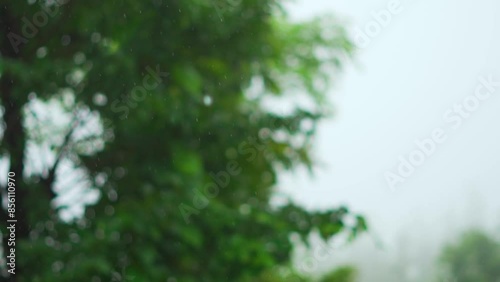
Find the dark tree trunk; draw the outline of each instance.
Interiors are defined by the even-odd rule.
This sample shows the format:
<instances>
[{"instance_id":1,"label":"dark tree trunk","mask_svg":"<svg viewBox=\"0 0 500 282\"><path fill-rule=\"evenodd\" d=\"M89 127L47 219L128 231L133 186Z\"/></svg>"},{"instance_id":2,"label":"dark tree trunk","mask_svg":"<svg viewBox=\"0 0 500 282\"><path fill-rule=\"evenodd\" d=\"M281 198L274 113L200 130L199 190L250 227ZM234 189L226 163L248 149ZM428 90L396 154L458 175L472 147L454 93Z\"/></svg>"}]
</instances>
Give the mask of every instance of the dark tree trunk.
<instances>
[{"instance_id":1,"label":"dark tree trunk","mask_svg":"<svg viewBox=\"0 0 500 282\"><path fill-rule=\"evenodd\" d=\"M16 81L16 78L6 70L0 79L0 102L4 109L4 114L3 118L5 129L1 147L4 153L8 154L10 161L10 165L9 172L15 173L15 185L16 189L15 200L15 219L18 221L15 223L16 249L19 242L27 238L29 234L29 227L25 202L27 192L23 182L24 160L24 156L26 145L26 135L23 127L22 110L24 104L27 100L23 93L15 93L14 89ZM2 32L6 37L11 31L20 35L18 21L9 14L9 7L6 5L0 9L0 15ZM13 60L19 59L19 57L10 45L10 43L5 37L0 48L1 56ZM13 247L7 245L9 234L8 230L0 230L3 234L3 240L4 258L9 254L8 250ZM9 219L5 207L1 209L1 217L4 223ZM6 187L2 187L2 203L6 202L7 192ZM17 281L16 276L10 275L5 281ZM19 275L18 258L16 255L16 265L15 274Z\"/></svg>"}]
</instances>

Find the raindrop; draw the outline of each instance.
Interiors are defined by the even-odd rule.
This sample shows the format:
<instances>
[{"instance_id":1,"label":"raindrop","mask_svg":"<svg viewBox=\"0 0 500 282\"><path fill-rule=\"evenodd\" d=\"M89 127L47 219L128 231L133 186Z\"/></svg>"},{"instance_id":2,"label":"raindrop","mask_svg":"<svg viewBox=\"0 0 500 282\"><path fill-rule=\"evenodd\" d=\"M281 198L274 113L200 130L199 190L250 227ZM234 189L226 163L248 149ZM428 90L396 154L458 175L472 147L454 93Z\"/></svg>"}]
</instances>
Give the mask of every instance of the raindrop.
<instances>
[{"instance_id":1,"label":"raindrop","mask_svg":"<svg viewBox=\"0 0 500 282\"><path fill-rule=\"evenodd\" d=\"M251 209L250 205L246 204L242 204L239 208L239 212L243 215L248 215L250 213Z\"/></svg>"},{"instance_id":2,"label":"raindrop","mask_svg":"<svg viewBox=\"0 0 500 282\"><path fill-rule=\"evenodd\" d=\"M47 47L41 47L37 49L36 53L37 57L41 59L42 58L43 58L47 55L48 49L47 51Z\"/></svg>"},{"instance_id":3,"label":"raindrop","mask_svg":"<svg viewBox=\"0 0 500 282\"><path fill-rule=\"evenodd\" d=\"M75 86L77 85L83 80L84 76L84 72L80 70L75 70L73 73L66 75L66 82L71 85Z\"/></svg>"},{"instance_id":4,"label":"raindrop","mask_svg":"<svg viewBox=\"0 0 500 282\"><path fill-rule=\"evenodd\" d=\"M51 221L47 221L45 224L46 231L47 230L52 231L54 228L54 223Z\"/></svg>"},{"instance_id":5,"label":"raindrop","mask_svg":"<svg viewBox=\"0 0 500 282\"><path fill-rule=\"evenodd\" d=\"M108 195L109 200L112 201L116 201L117 199L117 192L114 190L110 190L107 195Z\"/></svg>"},{"instance_id":6,"label":"raindrop","mask_svg":"<svg viewBox=\"0 0 500 282\"><path fill-rule=\"evenodd\" d=\"M122 281L122 277L118 272L114 271L113 273L112 271L112 281Z\"/></svg>"},{"instance_id":7,"label":"raindrop","mask_svg":"<svg viewBox=\"0 0 500 282\"><path fill-rule=\"evenodd\" d=\"M119 167L115 169L115 175L118 179L122 178L125 174L126 172L124 168L123 167Z\"/></svg>"},{"instance_id":8,"label":"raindrop","mask_svg":"<svg viewBox=\"0 0 500 282\"><path fill-rule=\"evenodd\" d=\"M260 129L258 134L260 139L265 140L266 140L270 137L271 133L271 130L268 128L264 128Z\"/></svg>"},{"instance_id":9,"label":"raindrop","mask_svg":"<svg viewBox=\"0 0 500 282\"><path fill-rule=\"evenodd\" d=\"M97 92L93 97L93 103L96 105L101 106L105 106L107 102L107 98L104 94Z\"/></svg>"},{"instance_id":10,"label":"raindrop","mask_svg":"<svg viewBox=\"0 0 500 282\"><path fill-rule=\"evenodd\" d=\"M68 46L69 45L71 41L71 37L67 35L63 35L65 36L62 36L61 40L61 44L64 46Z\"/></svg>"},{"instance_id":11,"label":"raindrop","mask_svg":"<svg viewBox=\"0 0 500 282\"><path fill-rule=\"evenodd\" d=\"M82 52L79 52L74 55L74 62L77 64L81 64L85 61L86 57L85 56Z\"/></svg>"},{"instance_id":12,"label":"raindrop","mask_svg":"<svg viewBox=\"0 0 500 282\"><path fill-rule=\"evenodd\" d=\"M53 238L51 237L46 237L45 240L45 244L50 247L54 246L55 242Z\"/></svg>"},{"instance_id":13,"label":"raindrop","mask_svg":"<svg viewBox=\"0 0 500 282\"><path fill-rule=\"evenodd\" d=\"M93 32L91 36L91 40L93 43L97 43L101 40L101 36L100 33L95 32L94 33Z\"/></svg>"},{"instance_id":14,"label":"raindrop","mask_svg":"<svg viewBox=\"0 0 500 282\"><path fill-rule=\"evenodd\" d=\"M64 263L60 261L57 261L52 264L52 271L55 272L59 272L63 269L64 265Z\"/></svg>"},{"instance_id":15,"label":"raindrop","mask_svg":"<svg viewBox=\"0 0 500 282\"><path fill-rule=\"evenodd\" d=\"M33 230L32 230L29 235L30 237L30 239L34 240L38 239L38 232L37 232Z\"/></svg>"},{"instance_id":16,"label":"raindrop","mask_svg":"<svg viewBox=\"0 0 500 282\"><path fill-rule=\"evenodd\" d=\"M206 94L203 98L203 101L204 105L209 106L211 105L213 101L212 102L212 97L207 95Z\"/></svg>"},{"instance_id":17,"label":"raindrop","mask_svg":"<svg viewBox=\"0 0 500 282\"><path fill-rule=\"evenodd\" d=\"M74 243L78 243L80 240L80 236L76 233L71 233L69 236L71 241Z\"/></svg>"}]
</instances>

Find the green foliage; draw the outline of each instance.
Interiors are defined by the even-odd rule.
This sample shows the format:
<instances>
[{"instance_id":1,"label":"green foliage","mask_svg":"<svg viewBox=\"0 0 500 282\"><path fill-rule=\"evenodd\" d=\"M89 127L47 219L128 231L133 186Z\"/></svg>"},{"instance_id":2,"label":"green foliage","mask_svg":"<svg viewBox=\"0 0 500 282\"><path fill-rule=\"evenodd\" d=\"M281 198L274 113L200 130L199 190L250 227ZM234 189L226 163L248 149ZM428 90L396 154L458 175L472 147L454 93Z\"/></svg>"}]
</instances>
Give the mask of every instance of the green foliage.
<instances>
[{"instance_id":1,"label":"green foliage","mask_svg":"<svg viewBox=\"0 0 500 282\"><path fill-rule=\"evenodd\" d=\"M347 225L348 209L342 208L320 212L310 212L292 204L278 207L269 205L279 171L303 165L312 168L314 161L309 154L316 123L330 113L324 93L327 75L337 73L345 56L353 49L343 29L337 22L324 19L306 23L291 24L275 0L231 1L229 6L218 2L215 9L210 0L184 1L113 1L68 1L62 6L49 5L50 1L1 1L0 71L1 103L4 109L5 132L0 149L18 175L25 175L18 183L17 205L20 229L17 247L18 281L164 281L169 278L179 281L273 281L263 277L275 268L289 265L292 251L291 234L298 233L304 238L315 230L326 240L344 230L354 235L367 229L364 219L355 215L354 225ZM98 191L97 201L86 206L82 215L70 220L61 220L60 213L71 211L80 198L65 206L54 203L83 185L85 191ZM58 105L70 119L59 127L33 113L29 103L34 102ZM47 7L54 8L44 24L35 26L36 31L26 35L25 24ZM75 179L61 168L58 158L46 159L47 155L57 156L83 175ZM296 102L290 107L280 107L279 101L272 110L265 106L267 99L285 99ZM25 169L30 158L44 162L44 169ZM28 153L28 146L45 146L47 154ZM90 117L96 118L99 124L81 129ZM13 42L13 34L24 39ZM297 101L310 101L306 106Z\"/></svg>"},{"instance_id":2,"label":"green foliage","mask_svg":"<svg viewBox=\"0 0 500 282\"><path fill-rule=\"evenodd\" d=\"M459 282L482 282L497 281L500 277L500 243L496 241L481 231L474 230L468 232L463 235L458 243L446 247L443 251L441 256L441 260L448 273L447 274L449 280Z\"/></svg>"},{"instance_id":3,"label":"green foliage","mask_svg":"<svg viewBox=\"0 0 500 282\"><path fill-rule=\"evenodd\" d=\"M328 274L321 278L319 282L355 282L356 280L356 270L352 267L348 266L344 266L337 269Z\"/></svg>"}]
</instances>

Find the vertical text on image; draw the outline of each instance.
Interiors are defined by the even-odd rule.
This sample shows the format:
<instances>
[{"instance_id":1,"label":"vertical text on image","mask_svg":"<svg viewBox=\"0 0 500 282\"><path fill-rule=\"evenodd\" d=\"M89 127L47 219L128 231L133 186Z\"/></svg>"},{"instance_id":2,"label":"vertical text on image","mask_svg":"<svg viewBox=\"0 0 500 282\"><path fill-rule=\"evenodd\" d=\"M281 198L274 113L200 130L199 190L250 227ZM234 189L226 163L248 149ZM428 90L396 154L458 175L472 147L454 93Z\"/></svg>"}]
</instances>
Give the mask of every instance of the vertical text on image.
<instances>
[{"instance_id":1,"label":"vertical text on image","mask_svg":"<svg viewBox=\"0 0 500 282\"><path fill-rule=\"evenodd\" d=\"M16 191L15 182L15 172L9 172L7 179L8 202L7 207L8 216L7 223L8 234L7 238L7 244L10 248L4 251L6 255L8 270L9 273L13 275L15 274L15 269L16 265L15 256L16 231L15 227L17 221L15 215L15 195Z\"/></svg>"}]
</instances>

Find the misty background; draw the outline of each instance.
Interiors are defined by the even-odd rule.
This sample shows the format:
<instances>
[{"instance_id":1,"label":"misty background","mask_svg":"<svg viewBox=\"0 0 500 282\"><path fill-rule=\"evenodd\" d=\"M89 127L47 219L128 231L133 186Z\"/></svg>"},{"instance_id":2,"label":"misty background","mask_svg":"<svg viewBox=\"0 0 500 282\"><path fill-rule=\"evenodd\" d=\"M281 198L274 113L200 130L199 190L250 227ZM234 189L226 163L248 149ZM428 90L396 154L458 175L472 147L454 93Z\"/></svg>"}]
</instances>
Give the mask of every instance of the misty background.
<instances>
[{"instance_id":1,"label":"misty background","mask_svg":"<svg viewBox=\"0 0 500 282\"><path fill-rule=\"evenodd\" d=\"M496 29L500 24L500 3L492 0L468 1L400 1L401 12L392 15L389 24L367 42L361 42L357 32L365 29L376 13L387 8L390 1L310 1L295 1L286 5L293 20L300 21L331 12L348 25L355 42L364 43L329 93L336 93L329 96L335 106L334 119L322 122L316 139L315 158L320 163L312 178L306 170L287 173L281 179L282 191L291 196L294 201L313 209L321 209L347 203L353 210L367 215L371 230L370 234L341 249L327 261L321 263L326 270L333 265L351 263L359 268L361 281L429 281L433 275L436 258L446 241L454 240L462 231L472 228L484 229L495 235L500 234L500 172L500 134L498 130L500 95L498 90L464 121L463 125L455 130L450 128L443 119L444 113L473 93L481 77L492 75L495 81L500 81L500 36ZM433 129L444 127L448 138L404 183L398 185L395 191L391 191L384 177L386 170L396 171L400 155L406 157L416 148L415 141L430 137Z\"/></svg>"}]
</instances>

